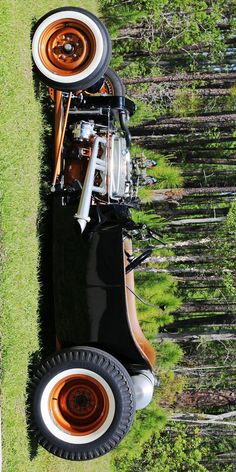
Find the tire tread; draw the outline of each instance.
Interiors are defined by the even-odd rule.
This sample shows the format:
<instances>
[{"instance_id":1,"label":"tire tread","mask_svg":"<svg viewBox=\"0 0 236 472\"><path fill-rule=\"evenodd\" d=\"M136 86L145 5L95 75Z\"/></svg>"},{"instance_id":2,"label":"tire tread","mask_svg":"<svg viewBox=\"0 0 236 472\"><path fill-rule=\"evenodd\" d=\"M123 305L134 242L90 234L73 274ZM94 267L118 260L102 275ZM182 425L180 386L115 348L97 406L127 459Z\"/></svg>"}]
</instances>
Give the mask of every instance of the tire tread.
<instances>
[{"instance_id":1,"label":"tire tread","mask_svg":"<svg viewBox=\"0 0 236 472\"><path fill-rule=\"evenodd\" d=\"M87 347L79 347L66 350L60 353L55 354L48 359L44 361L37 371L29 387L33 396L36 388L50 371L56 369L66 363L80 363L82 365L87 363L94 365L99 372L106 371L116 384L123 398L123 408L119 422L109 438L106 438L103 444L91 445L90 449L83 451L77 450L71 451L53 444L43 435L31 413L31 418L30 429L40 444L51 453L64 459L75 461L94 459L109 452L117 446L129 430L133 420L135 409L134 393L131 379L127 376L127 372L123 365L111 355L107 355L99 349Z\"/></svg>"}]
</instances>

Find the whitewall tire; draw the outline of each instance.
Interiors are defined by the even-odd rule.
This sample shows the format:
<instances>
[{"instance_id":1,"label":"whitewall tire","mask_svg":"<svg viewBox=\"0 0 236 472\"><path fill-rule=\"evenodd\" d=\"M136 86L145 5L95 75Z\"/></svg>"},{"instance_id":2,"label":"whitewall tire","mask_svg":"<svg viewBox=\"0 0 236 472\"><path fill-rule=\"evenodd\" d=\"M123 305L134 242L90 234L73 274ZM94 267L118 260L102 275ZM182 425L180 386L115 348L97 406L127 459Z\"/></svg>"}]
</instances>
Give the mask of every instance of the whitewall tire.
<instances>
[{"instance_id":1,"label":"whitewall tire","mask_svg":"<svg viewBox=\"0 0 236 472\"><path fill-rule=\"evenodd\" d=\"M34 33L32 43L32 55L36 71L45 83L51 87L62 90L73 90L84 89L89 87L99 80L106 70L110 60L111 54L111 42L107 31L104 25L92 14L80 8L66 7L51 11L39 20L34 29Z\"/></svg>"},{"instance_id":2,"label":"whitewall tire","mask_svg":"<svg viewBox=\"0 0 236 472\"><path fill-rule=\"evenodd\" d=\"M128 431L132 423L135 410L135 397L132 380L127 371L119 361L112 356L96 348L84 347L79 347L62 351L46 360L38 370L33 380L30 394L31 402L31 412L30 417L31 429L40 444L50 452L60 457L71 460L84 460L96 458L112 450L122 439Z\"/></svg>"}]
</instances>

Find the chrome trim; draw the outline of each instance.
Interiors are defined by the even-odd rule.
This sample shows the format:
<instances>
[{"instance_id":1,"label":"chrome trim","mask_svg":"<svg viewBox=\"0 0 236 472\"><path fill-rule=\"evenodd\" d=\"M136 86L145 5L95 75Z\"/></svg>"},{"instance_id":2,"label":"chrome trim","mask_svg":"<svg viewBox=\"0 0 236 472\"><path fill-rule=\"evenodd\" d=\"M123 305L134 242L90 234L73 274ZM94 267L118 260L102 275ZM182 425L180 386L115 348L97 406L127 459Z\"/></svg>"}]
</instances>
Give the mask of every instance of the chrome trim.
<instances>
[{"instance_id":1,"label":"chrome trim","mask_svg":"<svg viewBox=\"0 0 236 472\"><path fill-rule=\"evenodd\" d=\"M81 233L84 231L87 224L90 220L89 215L90 206L91 202L92 192L103 194L107 193L106 192L106 179L107 167L106 156L107 140L98 136L95 139L93 144L91 158L90 158L84 182L77 212L74 216L77 220L79 224L81 229ZM98 170L103 174L103 181L101 186L95 186L94 181L95 171ZM104 158L97 158L99 145L100 143L104 145L105 149L103 154Z\"/></svg>"},{"instance_id":2,"label":"chrome trim","mask_svg":"<svg viewBox=\"0 0 236 472\"><path fill-rule=\"evenodd\" d=\"M153 397L155 382L155 378L151 371L145 370L141 371L135 375L131 376L134 388L136 401L136 410L142 409L146 407L151 401Z\"/></svg>"}]
</instances>

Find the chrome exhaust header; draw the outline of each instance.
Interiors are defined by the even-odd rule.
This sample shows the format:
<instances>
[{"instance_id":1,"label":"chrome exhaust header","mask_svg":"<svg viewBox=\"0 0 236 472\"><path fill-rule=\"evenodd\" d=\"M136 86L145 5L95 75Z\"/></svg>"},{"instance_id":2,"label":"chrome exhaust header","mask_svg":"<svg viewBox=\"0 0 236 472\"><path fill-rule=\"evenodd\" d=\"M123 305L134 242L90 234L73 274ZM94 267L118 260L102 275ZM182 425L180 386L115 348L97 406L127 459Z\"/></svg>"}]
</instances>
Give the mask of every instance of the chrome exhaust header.
<instances>
[{"instance_id":1,"label":"chrome exhaust header","mask_svg":"<svg viewBox=\"0 0 236 472\"><path fill-rule=\"evenodd\" d=\"M78 208L77 212L74 216L77 220L79 224L81 229L81 234L85 229L87 224L90 220L89 213L92 195L93 191L95 193L105 194L107 192L106 185L107 163L106 152L107 144L107 140L98 136L94 139L94 143L92 149L92 153L89 161L85 179L83 184L82 191ZM102 184L99 186L94 185L95 170L99 170L102 176ZM99 144L103 144L105 148L101 158L97 158L98 154Z\"/></svg>"}]
</instances>

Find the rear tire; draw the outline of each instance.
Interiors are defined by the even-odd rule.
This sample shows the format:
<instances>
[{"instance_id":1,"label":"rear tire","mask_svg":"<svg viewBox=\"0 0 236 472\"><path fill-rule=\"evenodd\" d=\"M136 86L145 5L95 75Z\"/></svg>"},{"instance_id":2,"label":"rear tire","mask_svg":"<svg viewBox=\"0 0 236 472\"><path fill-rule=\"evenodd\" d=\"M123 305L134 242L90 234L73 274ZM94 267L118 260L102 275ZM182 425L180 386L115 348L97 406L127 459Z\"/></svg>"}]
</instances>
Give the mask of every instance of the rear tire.
<instances>
[{"instance_id":1,"label":"rear tire","mask_svg":"<svg viewBox=\"0 0 236 472\"><path fill-rule=\"evenodd\" d=\"M87 93L90 95L98 95L103 96L101 95L121 96L125 96L125 87L122 81L118 75L114 70L109 67L108 68L104 75L104 81L100 89L99 82L98 83L98 88L97 86L96 88L97 84L85 90L85 93Z\"/></svg>"},{"instance_id":2,"label":"rear tire","mask_svg":"<svg viewBox=\"0 0 236 472\"><path fill-rule=\"evenodd\" d=\"M35 27L32 45L32 53L33 59L37 73L46 84L54 88L65 91L82 90L91 86L99 80L107 69L111 55L111 41L105 26L92 14L81 8L67 7L56 9L48 13L39 20Z\"/></svg>"},{"instance_id":3,"label":"rear tire","mask_svg":"<svg viewBox=\"0 0 236 472\"><path fill-rule=\"evenodd\" d=\"M108 85L110 83L113 91L112 95L117 96L125 96L125 87L122 81L119 76L114 70L109 67L106 72L105 75L105 82L107 81Z\"/></svg>"},{"instance_id":4,"label":"rear tire","mask_svg":"<svg viewBox=\"0 0 236 472\"><path fill-rule=\"evenodd\" d=\"M127 433L132 423L135 410L135 396L132 381L126 369L112 356L96 348L84 347L79 347L62 351L46 360L38 370L32 382L31 393L32 402L31 407L31 428L39 443L50 452L59 457L70 460L86 460L96 458L107 453L115 447Z\"/></svg>"}]
</instances>

